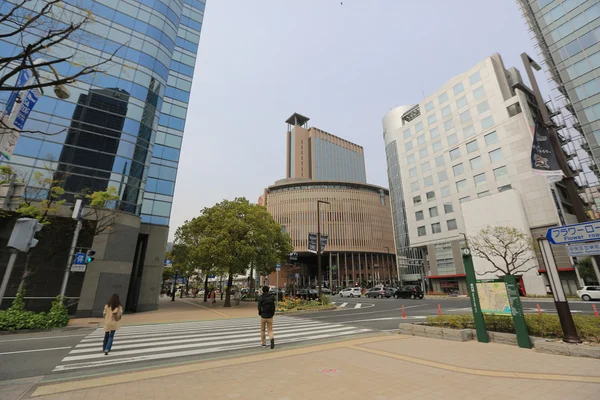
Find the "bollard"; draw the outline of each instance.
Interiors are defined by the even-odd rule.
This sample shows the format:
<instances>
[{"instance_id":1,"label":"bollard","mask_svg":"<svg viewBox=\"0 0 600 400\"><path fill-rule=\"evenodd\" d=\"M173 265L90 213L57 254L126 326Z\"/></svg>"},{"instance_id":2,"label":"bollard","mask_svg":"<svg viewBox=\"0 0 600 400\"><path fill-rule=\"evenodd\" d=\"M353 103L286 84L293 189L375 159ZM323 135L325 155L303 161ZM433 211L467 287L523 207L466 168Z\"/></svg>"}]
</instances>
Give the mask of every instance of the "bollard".
<instances>
[{"instance_id":1,"label":"bollard","mask_svg":"<svg viewBox=\"0 0 600 400\"><path fill-rule=\"evenodd\" d=\"M541 317L542 313L542 312L539 304L535 305L537 306L538 315L540 315Z\"/></svg>"},{"instance_id":2,"label":"bollard","mask_svg":"<svg viewBox=\"0 0 600 400\"><path fill-rule=\"evenodd\" d=\"M403 304L402 307L402 318L406 318L407 317L406 314L405 309Z\"/></svg>"},{"instance_id":3,"label":"bollard","mask_svg":"<svg viewBox=\"0 0 600 400\"><path fill-rule=\"evenodd\" d=\"M591 305L593 306L594 313L596 318L599 318L599 314L597 308L595 304Z\"/></svg>"},{"instance_id":4,"label":"bollard","mask_svg":"<svg viewBox=\"0 0 600 400\"><path fill-rule=\"evenodd\" d=\"M441 318L442 315L442 312L440 304L438 304L438 314Z\"/></svg>"}]
</instances>

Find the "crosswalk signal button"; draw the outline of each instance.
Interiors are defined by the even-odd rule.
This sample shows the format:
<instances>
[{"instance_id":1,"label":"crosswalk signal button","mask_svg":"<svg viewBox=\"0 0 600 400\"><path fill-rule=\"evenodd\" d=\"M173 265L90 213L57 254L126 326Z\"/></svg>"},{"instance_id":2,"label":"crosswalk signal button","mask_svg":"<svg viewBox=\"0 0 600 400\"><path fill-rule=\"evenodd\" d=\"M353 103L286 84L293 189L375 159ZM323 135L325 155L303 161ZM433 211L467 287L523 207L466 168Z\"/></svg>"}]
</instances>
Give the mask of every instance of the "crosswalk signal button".
<instances>
[{"instance_id":1,"label":"crosswalk signal button","mask_svg":"<svg viewBox=\"0 0 600 400\"><path fill-rule=\"evenodd\" d=\"M95 251L90 249L91 250L87 250L86 255L86 264L88 264L94 261L96 252Z\"/></svg>"}]
</instances>

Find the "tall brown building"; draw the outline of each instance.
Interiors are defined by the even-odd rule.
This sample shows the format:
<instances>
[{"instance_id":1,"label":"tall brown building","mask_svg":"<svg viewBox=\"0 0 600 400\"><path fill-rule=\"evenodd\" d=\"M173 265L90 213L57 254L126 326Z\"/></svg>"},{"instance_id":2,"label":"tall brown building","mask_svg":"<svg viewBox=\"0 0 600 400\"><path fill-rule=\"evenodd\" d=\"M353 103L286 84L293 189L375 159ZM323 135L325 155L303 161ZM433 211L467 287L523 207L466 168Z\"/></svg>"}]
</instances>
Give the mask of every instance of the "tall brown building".
<instances>
[{"instance_id":1,"label":"tall brown building","mask_svg":"<svg viewBox=\"0 0 600 400\"><path fill-rule=\"evenodd\" d=\"M307 126L308 118L294 113L288 120L286 178L265 189L258 202L267 208L274 218L290 236L298 259L289 261L280 271L279 287L295 284L300 287L316 287L318 280L316 255L308 251L308 233L317 233L317 200L328 202L320 206L320 232L329 236L322 258L322 274L320 278L324 286L344 287L359 285L365 287L380 283L392 283L397 281L397 274L389 193L387 189L366 183L366 178L363 147L316 128ZM273 272L267 282L273 286L276 282L276 276Z\"/></svg>"}]
</instances>

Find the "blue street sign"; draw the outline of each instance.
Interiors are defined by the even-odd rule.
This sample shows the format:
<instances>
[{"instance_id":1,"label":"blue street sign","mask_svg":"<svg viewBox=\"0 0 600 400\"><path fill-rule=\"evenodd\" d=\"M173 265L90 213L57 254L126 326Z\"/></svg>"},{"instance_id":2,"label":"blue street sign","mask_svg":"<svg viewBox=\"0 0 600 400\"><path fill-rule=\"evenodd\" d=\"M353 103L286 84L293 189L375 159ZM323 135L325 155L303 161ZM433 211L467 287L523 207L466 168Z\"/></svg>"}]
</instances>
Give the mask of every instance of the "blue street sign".
<instances>
[{"instance_id":1,"label":"blue street sign","mask_svg":"<svg viewBox=\"0 0 600 400\"><path fill-rule=\"evenodd\" d=\"M75 254L75 258L74 263L76 265L85 265L86 253L81 253L79 252Z\"/></svg>"},{"instance_id":2,"label":"blue street sign","mask_svg":"<svg viewBox=\"0 0 600 400\"><path fill-rule=\"evenodd\" d=\"M553 244L567 244L600 240L600 221L592 221L578 224L568 225L551 228L547 231L546 238Z\"/></svg>"},{"instance_id":3,"label":"blue street sign","mask_svg":"<svg viewBox=\"0 0 600 400\"><path fill-rule=\"evenodd\" d=\"M567 246L568 252L569 257L580 257L585 256L600 255L600 242L595 242L591 243L581 244L575 245L571 245Z\"/></svg>"},{"instance_id":4,"label":"blue street sign","mask_svg":"<svg viewBox=\"0 0 600 400\"><path fill-rule=\"evenodd\" d=\"M17 129L22 130L25 123L32 109L35 105L39 98L39 93L33 90L29 90L24 97L21 103L20 107L14 120L13 124Z\"/></svg>"},{"instance_id":5,"label":"blue street sign","mask_svg":"<svg viewBox=\"0 0 600 400\"><path fill-rule=\"evenodd\" d=\"M281 266L278 262L278 264L276 264L276 271L279 272L281 268Z\"/></svg>"}]
</instances>

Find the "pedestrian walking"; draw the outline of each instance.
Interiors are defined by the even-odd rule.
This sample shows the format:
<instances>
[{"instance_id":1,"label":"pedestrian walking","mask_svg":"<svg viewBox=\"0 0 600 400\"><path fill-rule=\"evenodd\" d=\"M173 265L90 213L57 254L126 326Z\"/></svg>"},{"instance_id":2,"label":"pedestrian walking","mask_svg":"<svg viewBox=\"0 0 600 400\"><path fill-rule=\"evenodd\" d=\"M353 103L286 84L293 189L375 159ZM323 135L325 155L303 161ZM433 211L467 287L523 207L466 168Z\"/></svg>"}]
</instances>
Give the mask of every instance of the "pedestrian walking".
<instances>
[{"instance_id":1,"label":"pedestrian walking","mask_svg":"<svg viewBox=\"0 0 600 400\"><path fill-rule=\"evenodd\" d=\"M267 329L270 340L270 346L272 350L275 346L275 341L273 331L273 319L275 312L275 301L274 296L270 294L270 290L268 286L264 286L262 289L263 294L260 297L258 301L258 312L261 319L261 346L266 348L265 328Z\"/></svg>"},{"instance_id":2,"label":"pedestrian walking","mask_svg":"<svg viewBox=\"0 0 600 400\"><path fill-rule=\"evenodd\" d=\"M105 334L103 344L103 351L107 356L111 350L115 333L120 327L123 311L118 294L113 294L105 306L103 311L104 321L104 328Z\"/></svg>"},{"instance_id":3,"label":"pedestrian walking","mask_svg":"<svg viewBox=\"0 0 600 400\"><path fill-rule=\"evenodd\" d=\"M212 306L216 303L215 296L215 291L216 290L212 289L209 296L210 300L209 301L211 306Z\"/></svg>"},{"instance_id":4,"label":"pedestrian walking","mask_svg":"<svg viewBox=\"0 0 600 400\"><path fill-rule=\"evenodd\" d=\"M234 302L236 307L239 307L240 301L240 292L238 288L236 287L234 290Z\"/></svg>"}]
</instances>

